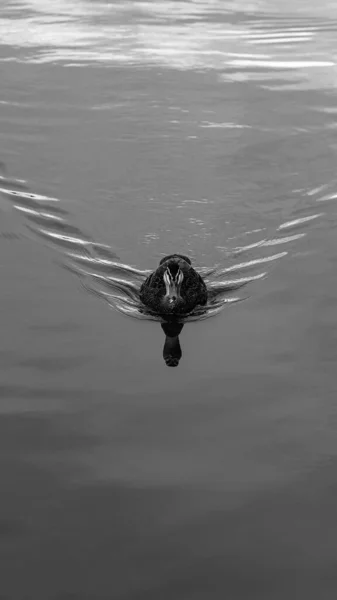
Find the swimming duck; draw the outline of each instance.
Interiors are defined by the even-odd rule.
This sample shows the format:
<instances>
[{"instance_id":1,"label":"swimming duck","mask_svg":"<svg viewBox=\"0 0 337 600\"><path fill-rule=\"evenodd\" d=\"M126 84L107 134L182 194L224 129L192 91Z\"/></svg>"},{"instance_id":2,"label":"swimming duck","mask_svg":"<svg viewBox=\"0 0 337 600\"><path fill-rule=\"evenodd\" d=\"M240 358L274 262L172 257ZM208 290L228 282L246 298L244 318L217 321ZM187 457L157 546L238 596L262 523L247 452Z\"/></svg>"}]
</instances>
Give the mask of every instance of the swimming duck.
<instances>
[{"instance_id":1,"label":"swimming duck","mask_svg":"<svg viewBox=\"0 0 337 600\"><path fill-rule=\"evenodd\" d=\"M140 291L140 301L154 313L169 321L177 319L192 312L197 305L205 305L207 302L207 288L201 276L194 270L188 257L178 254L173 254L165 257L161 260L158 267L146 280L142 285Z\"/></svg>"}]
</instances>

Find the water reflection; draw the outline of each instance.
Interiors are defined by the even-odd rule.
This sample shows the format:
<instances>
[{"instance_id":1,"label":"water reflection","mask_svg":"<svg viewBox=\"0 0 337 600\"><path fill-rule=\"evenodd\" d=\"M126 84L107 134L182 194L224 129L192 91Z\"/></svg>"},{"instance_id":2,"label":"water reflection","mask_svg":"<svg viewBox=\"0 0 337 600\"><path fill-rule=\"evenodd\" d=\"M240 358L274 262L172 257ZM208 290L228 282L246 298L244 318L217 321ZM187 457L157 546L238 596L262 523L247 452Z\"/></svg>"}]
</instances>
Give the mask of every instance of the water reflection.
<instances>
[{"instance_id":1,"label":"water reflection","mask_svg":"<svg viewBox=\"0 0 337 600\"><path fill-rule=\"evenodd\" d=\"M15 47L19 55L10 59L32 63L58 63L73 67L97 64L107 67L115 65L157 65L184 70L195 69L217 69L225 81L255 81L273 89L286 85L296 89L320 87L323 79L326 86L335 87L336 61L332 52L337 28L336 9L334 3L326 2L317 5L309 0L300 8L292 3L259 1L241 2L224 2L220 0L174 1L143 2L139 0L130 2L75 0L53 0L47 3L42 0L22 0L20 12L14 0L7 0L0 21L0 34L4 45ZM281 82L275 81L276 73L282 78Z\"/></svg>"}]
</instances>

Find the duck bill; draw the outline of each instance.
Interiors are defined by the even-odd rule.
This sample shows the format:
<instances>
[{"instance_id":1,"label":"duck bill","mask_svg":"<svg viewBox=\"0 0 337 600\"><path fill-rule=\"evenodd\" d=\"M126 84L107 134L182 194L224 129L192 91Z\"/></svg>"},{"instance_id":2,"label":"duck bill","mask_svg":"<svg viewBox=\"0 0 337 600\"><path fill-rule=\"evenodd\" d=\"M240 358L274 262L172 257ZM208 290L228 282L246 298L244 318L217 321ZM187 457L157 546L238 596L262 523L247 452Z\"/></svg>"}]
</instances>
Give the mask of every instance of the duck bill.
<instances>
[{"instance_id":1,"label":"duck bill","mask_svg":"<svg viewBox=\"0 0 337 600\"><path fill-rule=\"evenodd\" d=\"M167 298L169 302L173 302L177 300L180 297L179 288L173 281L165 281L166 289L166 298Z\"/></svg>"}]
</instances>

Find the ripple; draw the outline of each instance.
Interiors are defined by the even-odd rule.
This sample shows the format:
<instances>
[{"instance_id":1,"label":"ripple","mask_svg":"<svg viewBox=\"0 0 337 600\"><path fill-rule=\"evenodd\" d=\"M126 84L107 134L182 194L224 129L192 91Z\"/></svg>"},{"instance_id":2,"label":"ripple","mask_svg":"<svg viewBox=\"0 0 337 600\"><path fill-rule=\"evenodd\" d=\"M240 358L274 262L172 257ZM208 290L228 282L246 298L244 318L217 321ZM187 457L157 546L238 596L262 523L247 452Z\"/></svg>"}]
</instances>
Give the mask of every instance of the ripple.
<instances>
[{"instance_id":1,"label":"ripple","mask_svg":"<svg viewBox=\"0 0 337 600\"><path fill-rule=\"evenodd\" d=\"M324 202L332 200L336 200L337 198L337 193L333 193L322 197L322 198L317 199L317 202Z\"/></svg>"},{"instance_id":2,"label":"ripple","mask_svg":"<svg viewBox=\"0 0 337 600\"><path fill-rule=\"evenodd\" d=\"M162 321L161 317L150 312L141 302L139 297L140 287L151 271L145 270L123 263L111 247L97 242L69 222L70 214L62 207L60 199L31 193L24 181L2 176L0 192L11 202L14 210L24 217L26 226L36 238L49 242L62 253L61 265L79 278L84 289L107 303L122 314L135 318ZM289 250L265 256L260 256L226 266L220 264L195 269L204 277L209 291L208 303L206 307L197 307L193 312L182 319L183 322L195 321L215 316L228 305L234 304L246 299L232 294L248 285L266 279L268 272L259 268L272 264L289 255ZM229 258L234 259L239 255L259 251L280 245L290 245L308 235L303 231L294 234L277 236L277 232L305 226L322 217L326 213L316 213L287 221L278 226L274 237L265 237L252 243L232 248L228 253ZM317 202L337 197L335 193L316 198L314 196L325 190L326 185L310 190L298 190L302 194L311 195ZM242 235L248 236L265 233L265 228L255 228ZM212 199L203 199L203 203L211 203ZM253 271L252 275L242 275L248 271Z\"/></svg>"},{"instance_id":3,"label":"ripple","mask_svg":"<svg viewBox=\"0 0 337 600\"><path fill-rule=\"evenodd\" d=\"M14 208L19 211L24 213L27 217L32 219L36 222L43 222L46 220L50 220L54 222L54 223L58 222L65 223L64 219L54 214L41 211L37 211L27 207L19 205L14 205Z\"/></svg>"},{"instance_id":4,"label":"ripple","mask_svg":"<svg viewBox=\"0 0 337 600\"><path fill-rule=\"evenodd\" d=\"M322 67L326 67L335 66L335 61L323 61L305 60L301 61L291 60L286 60L280 61L272 59L268 60L248 60L236 59L228 62L229 66L244 67L265 68L273 70L288 70L306 68Z\"/></svg>"},{"instance_id":5,"label":"ripple","mask_svg":"<svg viewBox=\"0 0 337 600\"><path fill-rule=\"evenodd\" d=\"M231 129L239 129L252 128L250 127L252 126L248 125L233 123L222 122L216 123L218 122L203 121L200 125L201 128L210 128Z\"/></svg>"},{"instance_id":6,"label":"ripple","mask_svg":"<svg viewBox=\"0 0 337 600\"><path fill-rule=\"evenodd\" d=\"M66 253L71 258L73 262L78 262L79 264L83 264L94 267L96 271L100 271L112 273L113 272L123 274L129 274L133 277L138 277L143 280L145 278L150 274L151 270L140 270L128 265L111 261L111 260L88 256L80 254L72 253Z\"/></svg>"},{"instance_id":7,"label":"ripple","mask_svg":"<svg viewBox=\"0 0 337 600\"><path fill-rule=\"evenodd\" d=\"M319 214L310 215L306 217L300 218L281 224L278 228L280 230L287 229L300 226L301 225L310 221L312 221L321 217L325 214L323 213L317 213Z\"/></svg>"},{"instance_id":8,"label":"ripple","mask_svg":"<svg viewBox=\"0 0 337 600\"><path fill-rule=\"evenodd\" d=\"M224 268L217 269L215 272L217 277L225 274L231 272L235 272L252 268L260 265L278 260L283 257L287 256L288 252L284 251L284 252L279 253L266 257L259 258L244 262Z\"/></svg>"},{"instance_id":9,"label":"ripple","mask_svg":"<svg viewBox=\"0 0 337 600\"><path fill-rule=\"evenodd\" d=\"M334 48L337 26L336 11L329 11L321 4L313 15L307 5L305 11L294 12L292 4L288 6L288 15L280 2L272 12L269 5L263 2L246 3L214 1L168 2L164 0L153 2L119 2L108 0L94 3L88 0L51 0L47 3L41 0L8 0L0 18L0 33L3 45L14 49L12 55L1 59L37 63L60 63L69 67L97 64L105 66L128 65L159 66L180 69L207 69L220 70L227 81L239 80L239 75L254 79L248 71L254 69L279 72L288 80L287 72L297 72L303 85L321 86L323 77L327 86L336 87L336 60ZM95 107L96 110L106 110L106 105Z\"/></svg>"}]
</instances>

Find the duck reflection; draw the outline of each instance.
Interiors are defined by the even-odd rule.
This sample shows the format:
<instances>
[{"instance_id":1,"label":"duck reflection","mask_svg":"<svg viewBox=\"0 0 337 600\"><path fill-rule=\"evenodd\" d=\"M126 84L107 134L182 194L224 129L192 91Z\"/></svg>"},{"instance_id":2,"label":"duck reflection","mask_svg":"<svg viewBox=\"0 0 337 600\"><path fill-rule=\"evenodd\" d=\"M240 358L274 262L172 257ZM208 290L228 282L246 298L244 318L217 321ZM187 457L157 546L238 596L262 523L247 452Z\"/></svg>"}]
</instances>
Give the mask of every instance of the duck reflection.
<instances>
[{"instance_id":1,"label":"duck reflection","mask_svg":"<svg viewBox=\"0 0 337 600\"><path fill-rule=\"evenodd\" d=\"M179 339L179 335L184 327L184 323L160 323L166 337L163 349L163 357L165 362L167 366L172 367L176 367L179 363L182 356L182 352Z\"/></svg>"}]
</instances>

